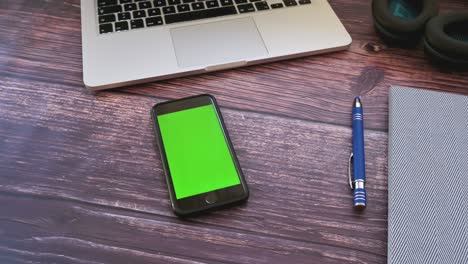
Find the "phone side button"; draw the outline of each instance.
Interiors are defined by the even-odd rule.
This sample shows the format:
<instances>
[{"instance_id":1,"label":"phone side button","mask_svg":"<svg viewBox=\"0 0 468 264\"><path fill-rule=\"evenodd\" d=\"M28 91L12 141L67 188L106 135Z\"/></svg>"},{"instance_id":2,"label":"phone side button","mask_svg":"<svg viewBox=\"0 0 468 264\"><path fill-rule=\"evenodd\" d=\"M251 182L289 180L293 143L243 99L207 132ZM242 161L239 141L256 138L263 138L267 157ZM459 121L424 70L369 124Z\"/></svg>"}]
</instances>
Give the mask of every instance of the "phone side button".
<instances>
[{"instance_id":1,"label":"phone side button","mask_svg":"<svg viewBox=\"0 0 468 264\"><path fill-rule=\"evenodd\" d=\"M216 194L215 193L211 193L209 194L205 197L205 201L207 204L211 204L217 202L218 198Z\"/></svg>"}]
</instances>

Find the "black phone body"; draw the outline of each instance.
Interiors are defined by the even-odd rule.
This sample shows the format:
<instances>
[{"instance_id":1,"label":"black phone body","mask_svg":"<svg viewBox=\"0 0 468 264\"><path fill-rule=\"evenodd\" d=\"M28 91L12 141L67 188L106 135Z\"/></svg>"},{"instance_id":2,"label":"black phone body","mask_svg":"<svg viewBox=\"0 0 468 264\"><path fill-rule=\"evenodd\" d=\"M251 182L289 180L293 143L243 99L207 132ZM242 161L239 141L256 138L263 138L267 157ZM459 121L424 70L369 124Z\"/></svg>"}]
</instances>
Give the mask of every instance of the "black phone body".
<instances>
[{"instance_id":1,"label":"black phone body","mask_svg":"<svg viewBox=\"0 0 468 264\"><path fill-rule=\"evenodd\" d=\"M249 191L242 171L224 123L222 116L215 98L210 95L200 95L157 104L151 110L153 125L169 191L172 208L177 216L186 216L232 204L246 201L249 196Z\"/></svg>"}]
</instances>

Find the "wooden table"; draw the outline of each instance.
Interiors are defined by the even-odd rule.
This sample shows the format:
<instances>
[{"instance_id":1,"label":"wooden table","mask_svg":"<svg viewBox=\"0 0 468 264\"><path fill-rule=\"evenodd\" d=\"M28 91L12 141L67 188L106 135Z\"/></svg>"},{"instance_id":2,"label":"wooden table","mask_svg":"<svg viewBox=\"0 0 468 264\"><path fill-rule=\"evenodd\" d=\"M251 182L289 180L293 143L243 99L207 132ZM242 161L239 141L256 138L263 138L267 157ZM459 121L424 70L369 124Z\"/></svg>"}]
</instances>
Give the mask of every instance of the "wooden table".
<instances>
[{"instance_id":1,"label":"wooden table","mask_svg":"<svg viewBox=\"0 0 468 264\"><path fill-rule=\"evenodd\" d=\"M0 263L336 263L386 263L387 235L387 98L389 85L403 85L468 94L468 72L455 73L433 67L426 59L421 48L409 50L386 46L375 34L371 23L370 0L329 0L355 41L347 51L152 83L97 93L86 91L82 82L80 15L79 0L58 1L1 0L0 7ZM218 98L237 153L250 187L251 195L248 204L184 220L177 219L171 211L159 156L154 149L149 110L156 102L209 92ZM350 111L353 95L363 94L366 119L366 142L369 206L363 213L353 212L347 178L347 162L351 147ZM442 12L466 7L465 0L452 0L441 3Z\"/></svg>"}]
</instances>

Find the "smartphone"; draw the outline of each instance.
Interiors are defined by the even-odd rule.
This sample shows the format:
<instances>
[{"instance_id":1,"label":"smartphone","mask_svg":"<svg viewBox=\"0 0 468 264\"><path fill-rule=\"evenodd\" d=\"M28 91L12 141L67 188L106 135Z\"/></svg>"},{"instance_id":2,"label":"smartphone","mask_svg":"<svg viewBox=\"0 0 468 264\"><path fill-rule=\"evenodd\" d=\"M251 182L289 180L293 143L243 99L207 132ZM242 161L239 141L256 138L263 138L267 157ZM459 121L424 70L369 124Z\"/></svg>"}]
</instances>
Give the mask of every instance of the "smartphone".
<instances>
[{"instance_id":1,"label":"smartphone","mask_svg":"<svg viewBox=\"0 0 468 264\"><path fill-rule=\"evenodd\" d=\"M249 193L246 182L224 123L220 110L214 97L210 95L201 95L157 104L152 108L151 115L157 142L161 157L173 210L177 216L186 216L235 203L243 202L248 199Z\"/></svg>"}]
</instances>

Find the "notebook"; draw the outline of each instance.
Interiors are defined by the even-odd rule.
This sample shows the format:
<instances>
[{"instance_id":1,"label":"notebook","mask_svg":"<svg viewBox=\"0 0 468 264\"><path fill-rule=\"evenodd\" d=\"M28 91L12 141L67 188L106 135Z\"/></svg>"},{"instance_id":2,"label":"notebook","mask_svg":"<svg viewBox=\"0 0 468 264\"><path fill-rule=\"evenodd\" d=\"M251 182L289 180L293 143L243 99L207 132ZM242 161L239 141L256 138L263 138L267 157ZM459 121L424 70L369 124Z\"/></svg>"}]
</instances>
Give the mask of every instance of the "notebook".
<instances>
[{"instance_id":1,"label":"notebook","mask_svg":"<svg viewBox=\"0 0 468 264\"><path fill-rule=\"evenodd\" d=\"M389 98L389 120L388 209L388 264L468 264L468 97L460 95L403 87L391 87Z\"/></svg>"}]
</instances>

